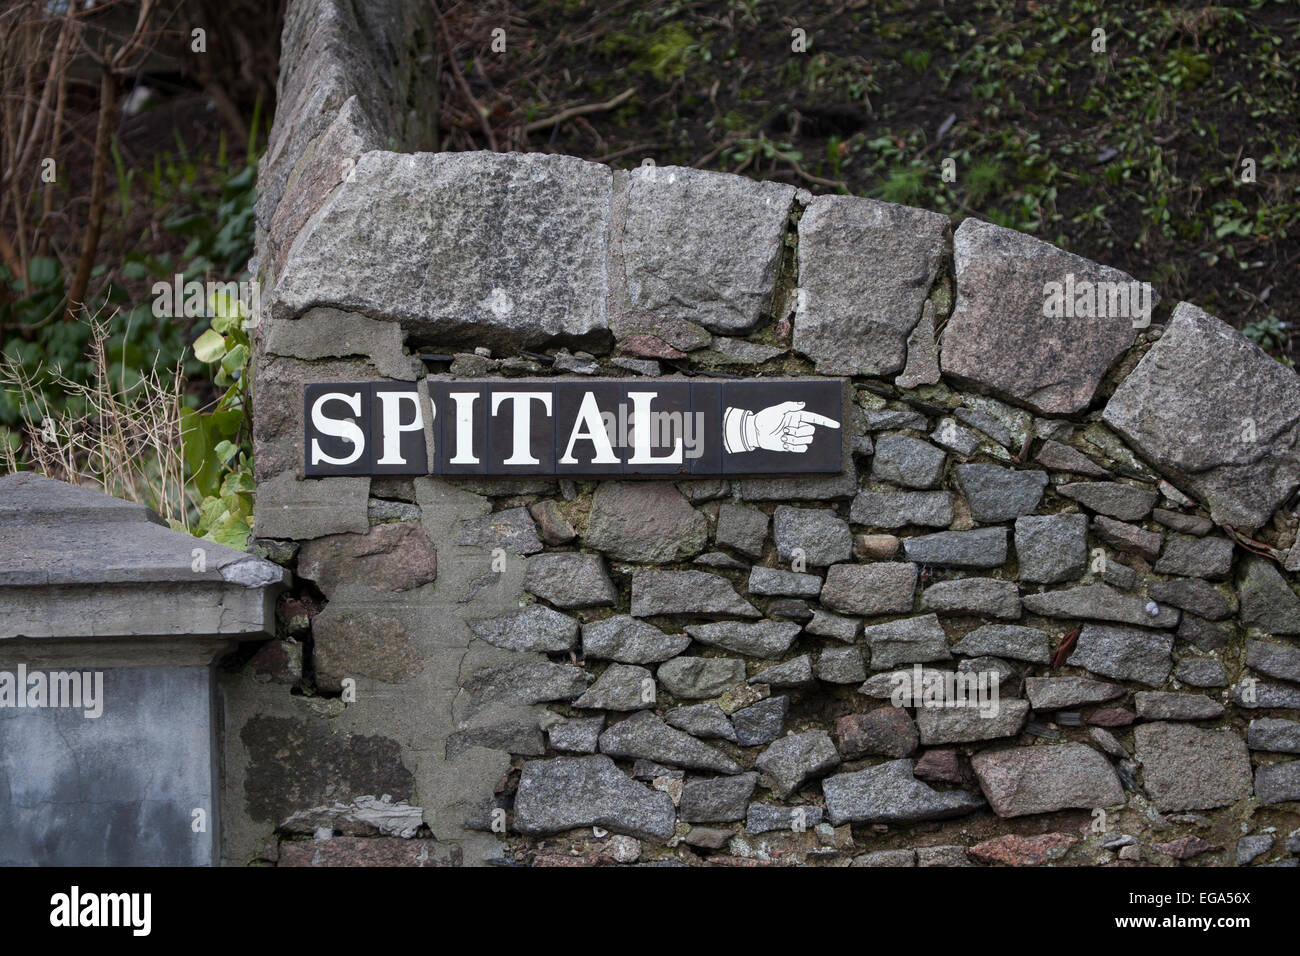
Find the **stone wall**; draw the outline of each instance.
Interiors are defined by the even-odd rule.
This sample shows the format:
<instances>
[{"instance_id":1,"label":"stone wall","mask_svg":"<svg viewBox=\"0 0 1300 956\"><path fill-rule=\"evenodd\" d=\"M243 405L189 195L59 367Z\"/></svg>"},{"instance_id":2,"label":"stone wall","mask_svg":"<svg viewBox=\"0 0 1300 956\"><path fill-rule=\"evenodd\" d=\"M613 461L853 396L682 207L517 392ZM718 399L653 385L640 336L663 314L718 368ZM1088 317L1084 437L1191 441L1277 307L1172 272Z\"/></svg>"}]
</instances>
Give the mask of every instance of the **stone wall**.
<instances>
[{"instance_id":1,"label":"stone wall","mask_svg":"<svg viewBox=\"0 0 1300 956\"><path fill-rule=\"evenodd\" d=\"M1221 321L1184 302L1150 323L1114 313L1045 317L1046 283L1130 283L1130 277L1005 228L904 207L678 167L618 171L563 155L397 152L422 148L417 5L332 2L296 3L286 27L282 101L263 174L258 270L268 308L256 335L257 546L296 572L297 588L281 605L282 639L228 664L223 680L226 862L564 865L631 862L919 865L1294 862L1300 843L1300 615L1294 491L1300 483L1300 379ZM844 472L831 476L692 480L303 478L302 387L309 382L422 381L448 378L826 376L846 382ZM997 692L996 707L957 706L956 676ZM900 701L898 672L920 677L917 699Z\"/></svg>"}]
</instances>

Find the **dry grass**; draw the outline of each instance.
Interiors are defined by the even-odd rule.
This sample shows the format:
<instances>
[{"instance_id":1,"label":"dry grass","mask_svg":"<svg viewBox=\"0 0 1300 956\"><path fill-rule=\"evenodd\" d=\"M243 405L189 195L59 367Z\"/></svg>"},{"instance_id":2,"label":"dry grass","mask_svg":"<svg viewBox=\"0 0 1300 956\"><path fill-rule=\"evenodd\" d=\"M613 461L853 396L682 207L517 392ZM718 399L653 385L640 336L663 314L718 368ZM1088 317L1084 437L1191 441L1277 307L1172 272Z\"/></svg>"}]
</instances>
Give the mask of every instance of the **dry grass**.
<instances>
[{"instance_id":1,"label":"dry grass","mask_svg":"<svg viewBox=\"0 0 1300 956\"><path fill-rule=\"evenodd\" d=\"M0 463L8 471L19 471L20 459L31 470L73 484L96 487L105 493L149 506L177 528L189 531L191 508L196 502L186 483L181 440L182 368L150 370L128 387L123 371L114 372L106 356L107 327L97 316L90 320L92 332L89 354L95 374L89 383L73 381L57 371L45 372L47 382L65 393L67 407L81 410L60 414L51 409L37 380L43 370L32 376L13 360L0 360L0 386L16 392L30 422L25 446L16 450L0 442Z\"/></svg>"}]
</instances>

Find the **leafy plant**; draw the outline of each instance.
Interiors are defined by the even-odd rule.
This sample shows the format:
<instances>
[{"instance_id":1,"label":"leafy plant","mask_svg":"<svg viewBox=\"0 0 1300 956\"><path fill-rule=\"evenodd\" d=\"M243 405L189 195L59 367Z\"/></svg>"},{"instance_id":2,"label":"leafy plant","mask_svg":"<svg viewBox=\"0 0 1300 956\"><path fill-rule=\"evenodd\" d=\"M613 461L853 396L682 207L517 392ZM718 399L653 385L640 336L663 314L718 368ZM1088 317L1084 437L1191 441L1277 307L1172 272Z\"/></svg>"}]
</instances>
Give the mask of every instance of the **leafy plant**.
<instances>
[{"instance_id":1,"label":"leafy plant","mask_svg":"<svg viewBox=\"0 0 1300 956\"><path fill-rule=\"evenodd\" d=\"M225 390L210 412L182 409L180 430L185 461L201 500L196 535L234 548L245 549L251 532L254 483L252 465L251 431L248 425L247 385L251 350L246 323L248 317L242 301L217 291L208 300L213 316L209 327L194 343L195 357L214 368L214 383Z\"/></svg>"}]
</instances>

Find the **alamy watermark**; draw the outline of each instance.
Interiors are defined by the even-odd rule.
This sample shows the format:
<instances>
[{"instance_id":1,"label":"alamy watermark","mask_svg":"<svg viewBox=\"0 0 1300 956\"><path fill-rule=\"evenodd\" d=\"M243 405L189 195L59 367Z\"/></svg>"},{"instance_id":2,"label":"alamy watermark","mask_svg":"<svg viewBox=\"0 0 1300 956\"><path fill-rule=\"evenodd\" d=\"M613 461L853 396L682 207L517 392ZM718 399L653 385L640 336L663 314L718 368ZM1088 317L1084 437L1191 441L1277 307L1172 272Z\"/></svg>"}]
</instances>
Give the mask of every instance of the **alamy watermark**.
<instances>
[{"instance_id":1,"label":"alamy watermark","mask_svg":"<svg viewBox=\"0 0 1300 956\"><path fill-rule=\"evenodd\" d=\"M976 708L982 718L990 719L1000 714L1000 675L995 671L961 671L953 672L925 669L919 664L914 664L911 671L901 670L891 674L891 703L896 707L953 708Z\"/></svg>"},{"instance_id":2,"label":"alamy watermark","mask_svg":"<svg viewBox=\"0 0 1300 956\"><path fill-rule=\"evenodd\" d=\"M1136 281L1125 282L1079 279L1072 273L1066 273L1063 282L1049 281L1044 284L1043 315L1047 318L1131 318L1133 328L1145 328L1150 325L1154 296L1152 286L1148 283Z\"/></svg>"},{"instance_id":3,"label":"alamy watermark","mask_svg":"<svg viewBox=\"0 0 1300 956\"><path fill-rule=\"evenodd\" d=\"M238 302L243 308L243 313L253 324L261 314L260 284L257 280L241 281L185 281L183 274L177 273L168 281L156 281L151 288L153 296L152 312L155 317L213 318L229 307L229 303Z\"/></svg>"},{"instance_id":4,"label":"alamy watermark","mask_svg":"<svg viewBox=\"0 0 1300 956\"><path fill-rule=\"evenodd\" d=\"M103 671L83 671L29 670L25 664L18 664L16 671L0 670L0 709L11 708L63 708L83 711L84 718L97 719L103 714Z\"/></svg>"}]
</instances>

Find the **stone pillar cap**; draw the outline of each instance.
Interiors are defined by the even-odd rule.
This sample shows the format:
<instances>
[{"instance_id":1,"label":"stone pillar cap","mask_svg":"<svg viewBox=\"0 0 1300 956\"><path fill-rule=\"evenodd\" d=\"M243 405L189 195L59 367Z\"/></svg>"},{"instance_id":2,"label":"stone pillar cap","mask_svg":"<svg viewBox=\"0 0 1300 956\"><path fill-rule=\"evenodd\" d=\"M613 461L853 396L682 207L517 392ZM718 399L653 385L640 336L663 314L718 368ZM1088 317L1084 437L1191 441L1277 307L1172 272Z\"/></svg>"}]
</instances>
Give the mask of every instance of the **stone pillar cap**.
<instances>
[{"instance_id":1,"label":"stone pillar cap","mask_svg":"<svg viewBox=\"0 0 1300 956\"><path fill-rule=\"evenodd\" d=\"M259 637L274 633L274 594L289 581L289 572L269 561L171 529L150 508L28 472L0 476L0 638L26 637L85 638L139 636Z\"/></svg>"}]
</instances>

